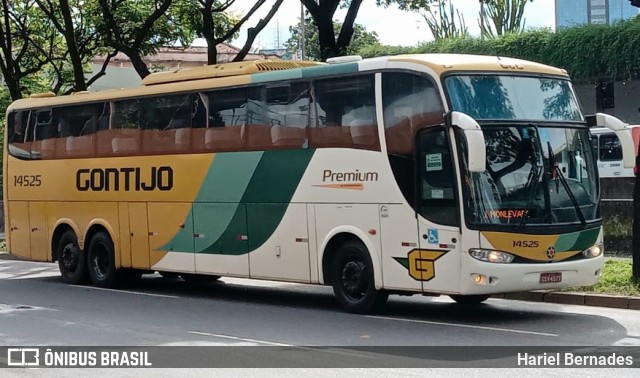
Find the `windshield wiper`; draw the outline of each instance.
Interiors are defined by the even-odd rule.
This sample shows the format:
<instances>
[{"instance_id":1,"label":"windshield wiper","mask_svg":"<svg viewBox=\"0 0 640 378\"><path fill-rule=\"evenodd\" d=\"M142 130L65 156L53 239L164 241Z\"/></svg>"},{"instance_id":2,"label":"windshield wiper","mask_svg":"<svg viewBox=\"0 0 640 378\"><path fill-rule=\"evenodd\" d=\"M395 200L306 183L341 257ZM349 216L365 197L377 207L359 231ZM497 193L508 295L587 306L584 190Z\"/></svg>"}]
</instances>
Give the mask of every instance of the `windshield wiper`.
<instances>
[{"instance_id":1,"label":"windshield wiper","mask_svg":"<svg viewBox=\"0 0 640 378\"><path fill-rule=\"evenodd\" d=\"M536 152L535 143L533 138L529 138L531 144L532 152L530 157L531 159L532 169L529 174L525 187L531 186L525 209L527 212L520 222L518 226L519 228L523 228L530 217L530 213L532 204L539 184L540 179L540 175L542 171L542 167L537 164L536 157ZM537 135L537 126L531 125L536 130Z\"/></svg>"},{"instance_id":2,"label":"windshield wiper","mask_svg":"<svg viewBox=\"0 0 640 378\"><path fill-rule=\"evenodd\" d=\"M579 205L564 176L556 163L555 158L551 145L549 141L547 141L548 152L549 158L549 163L550 167L549 172L553 178L555 172L556 185L557 185L558 179L566 191L575 209L579 219L583 226L587 225L586 224L586 219ZM555 190L558 191L559 187Z\"/></svg>"}]
</instances>

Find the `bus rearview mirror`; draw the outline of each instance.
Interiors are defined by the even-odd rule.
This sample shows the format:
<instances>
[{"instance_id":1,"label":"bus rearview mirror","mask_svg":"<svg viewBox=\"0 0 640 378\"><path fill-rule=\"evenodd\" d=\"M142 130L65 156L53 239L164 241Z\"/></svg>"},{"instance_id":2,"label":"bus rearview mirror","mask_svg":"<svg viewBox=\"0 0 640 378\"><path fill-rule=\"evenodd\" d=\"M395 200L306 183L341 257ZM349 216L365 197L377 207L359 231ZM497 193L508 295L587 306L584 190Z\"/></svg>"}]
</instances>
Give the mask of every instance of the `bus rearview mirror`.
<instances>
[{"instance_id":1,"label":"bus rearview mirror","mask_svg":"<svg viewBox=\"0 0 640 378\"><path fill-rule=\"evenodd\" d=\"M467 143L467 167L470 172L484 172L486 169L486 146L484 136L480 126L475 119L466 114L461 112L453 111L450 115L450 119L451 125L458 127L462 129Z\"/></svg>"}]
</instances>

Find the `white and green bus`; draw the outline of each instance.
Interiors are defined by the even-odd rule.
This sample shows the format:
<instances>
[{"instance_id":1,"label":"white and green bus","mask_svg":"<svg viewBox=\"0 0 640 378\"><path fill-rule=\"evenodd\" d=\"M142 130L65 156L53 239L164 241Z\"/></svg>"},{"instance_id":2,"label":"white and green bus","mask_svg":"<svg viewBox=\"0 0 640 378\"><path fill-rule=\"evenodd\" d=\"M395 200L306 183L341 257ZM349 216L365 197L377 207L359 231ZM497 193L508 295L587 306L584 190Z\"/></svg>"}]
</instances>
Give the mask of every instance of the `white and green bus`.
<instances>
[{"instance_id":1,"label":"white and green bus","mask_svg":"<svg viewBox=\"0 0 640 378\"><path fill-rule=\"evenodd\" d=\"M623 123L609 115L583 116L566 71L532 62L496 57L464 55L406 55L370 59L344 58L335 63L262 61L210 66L149 75L138 88L60 96L42 96L16 101L8 108L4 166L4 196L9 249L13 255L36 261L57 261L64 281L110 287L148 271L177 274L187 281L213 280L225 276L331 285L341 305L350 312L370 312L385 303L389 294L447 294L458 302L477 303L496 293L594 284L602 274L603 258L598 176L590 142L589 125L608 127L618 134L624 153L624 165L634 165L632 138Z\"/></svg>"}]
</instances>

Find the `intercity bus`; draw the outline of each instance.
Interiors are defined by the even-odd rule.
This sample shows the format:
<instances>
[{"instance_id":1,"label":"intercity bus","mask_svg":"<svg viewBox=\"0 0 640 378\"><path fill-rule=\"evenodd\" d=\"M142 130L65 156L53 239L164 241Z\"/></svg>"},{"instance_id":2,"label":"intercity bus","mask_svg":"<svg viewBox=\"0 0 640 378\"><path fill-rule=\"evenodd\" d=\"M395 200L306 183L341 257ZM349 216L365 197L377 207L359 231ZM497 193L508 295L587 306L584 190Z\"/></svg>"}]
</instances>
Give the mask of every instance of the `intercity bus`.
<instances>
[{"instance_id":1,"label":"intercity bus","mask_svg":"<svg viewBox=\"0 0 640 378\"><path fill-rule=\"evenodd\" d=\"M620 141L616 134L610 129L603 127L596 127L591 129L592 146L597 163L601 189L601 202L628 202L633 201L633 194L637 167L630 168L624 166L622 149ZM638 155L638 148L640 140L640 125L629 125L628 127L631 131L635 149L634 154Z\"/></svg>"},{"instance_id":2,"label":"intercity bus","mask_svg":"<svg viewBox=\"0 0 640 378\"><path fill-rule=\"evenodd\" d=\"M362 313L373 311L385 303L389 294L445 294L462 303L479 303L496 293L594 284L602 274L603 258L598 176L590 139L589 126L610 127L622 142L624 166L634 166L633 144L625 123L603 114L586 117L581 112L566 71L532 62L493 56L430 54L373 58L343 57L328 63L273 61L239 62L152 74L144 79L142 87L65 96L42 95L16 101L8 108L4 166L4 197L9 252L33 261L57 261L64 282L75 284L88 282L100 287L113 287L147 272L178 275L186 281L200 282L225 276L332 285L339 303L348 311Z\"/></svg>"}]
</instances>

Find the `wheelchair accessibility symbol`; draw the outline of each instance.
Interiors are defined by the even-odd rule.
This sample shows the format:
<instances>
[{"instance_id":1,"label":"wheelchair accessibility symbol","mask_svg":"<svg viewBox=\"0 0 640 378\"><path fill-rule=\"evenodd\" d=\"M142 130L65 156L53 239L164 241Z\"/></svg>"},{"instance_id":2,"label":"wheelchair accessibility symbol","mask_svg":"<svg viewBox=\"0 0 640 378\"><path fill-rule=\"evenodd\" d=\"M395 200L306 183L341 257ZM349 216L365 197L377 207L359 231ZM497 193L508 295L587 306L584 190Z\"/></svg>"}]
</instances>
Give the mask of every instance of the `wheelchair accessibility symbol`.
<instances>
[{"instance_id":1,"label":"wheelchair accessibility symbol","mask_svg":"<svg viewBox=\"0 0 640 378\"><path fill-rule=\"evenodd\" d=\"M428 243L434 244L438 244L439 243L438 230L436 229L427 229L427 239Z\"/></svg>"}]
</instances>

